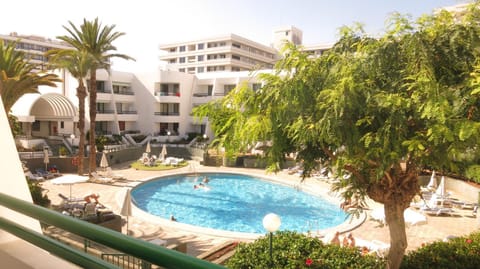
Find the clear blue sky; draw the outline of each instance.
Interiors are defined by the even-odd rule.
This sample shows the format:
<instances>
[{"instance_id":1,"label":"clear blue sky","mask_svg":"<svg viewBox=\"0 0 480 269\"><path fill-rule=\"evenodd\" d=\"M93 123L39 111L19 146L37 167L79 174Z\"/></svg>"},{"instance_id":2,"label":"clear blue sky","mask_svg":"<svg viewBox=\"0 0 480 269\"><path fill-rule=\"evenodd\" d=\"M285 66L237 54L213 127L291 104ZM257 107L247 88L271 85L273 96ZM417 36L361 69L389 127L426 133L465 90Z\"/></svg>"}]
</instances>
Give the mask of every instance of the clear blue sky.
<instances>
[{"instance_id":1,"label":"clear blue sky","mask_svg":"<svg viewBox=\"0 0 480 269\"><path fill-rule=\"evenodd\" d=\"M311 44L333 42L337 39L338 28L345 25L351 25L355 22L364 23L367 33L376 34L383 32L385 21L393 11L409 15L416 18L423 14L431 14L433 9L468 2L464 0L257 0L173 0L169 1L147 0L128 1L124 0L88 0L76 1L54 0L26 0L22 1L8 1L2 4L2 16L0 16L0 34L7 34L14 31L20 34L32 34L54 38L67 32L61 27L71 21L78 26L85 17L90 20L98 16L104 24L116 24L116 30L127 33L115 43L119 52L127 54L137 59L136 64L120 61L114 63L114 69L129 71L136 69L155 68L159 52L157 48L159 44L170 43L232 33L242 36L267 45L271 43L273 30L283 26L293 25L303 30L303 44Z\"/></svg>"}]
</instances>

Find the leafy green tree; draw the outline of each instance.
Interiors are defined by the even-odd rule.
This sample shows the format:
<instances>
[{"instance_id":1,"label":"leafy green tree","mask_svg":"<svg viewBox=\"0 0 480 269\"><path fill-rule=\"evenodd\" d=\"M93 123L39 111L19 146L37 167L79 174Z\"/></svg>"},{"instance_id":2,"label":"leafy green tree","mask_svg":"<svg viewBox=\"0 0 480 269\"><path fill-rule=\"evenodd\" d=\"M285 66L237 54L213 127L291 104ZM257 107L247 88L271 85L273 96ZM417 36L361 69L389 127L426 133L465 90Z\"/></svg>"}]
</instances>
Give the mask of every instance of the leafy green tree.
<instances>
[{"instance_id":1,"label":"leafy green tree","mask_svg":"<svg viewBox=\"0 0 480 269\"><path fill-rule=\"evenodd\" d=\"M17 102L19 98L28 93L38 93L38 86L47 86L56 87L55 82L60 82L61 80L54 74L41 74L39 73L35 64L29 62L24 53L15 49L16 47L16 42L11 42L4 44L4 42L0 42L0 94L4 105L5 111L8 115L13 105ZM9 123L12 127L12 122Z\"/></svg>"},{"instance_id":2,"label":"leafy green tree","mask_svg":"<svg viewBox=\"0 0 480 269\"><path fill-rule=\"evenodd\" d=\"M85 100L87 96L87 92L85 83L85 79L89 73L91 67L95 60L89 53L84 50L62 49L55 49L46 53L53 68L67 69L71 75L77 79L78 83L77 92L77 96L79 100L79 116L78 129L80 134L79 139L78 168L77 173L82 176L84 168L85 145Z\"/></svg>"},{"instance_id":3,"label":"leafy green tree","mask_svg":"<svg viewBox=\"0 0 480 269\"><path fill-rule=\"evenodd\" d=\"M89 142L90 147L89 162L89 173L96 171L96 165L95 130L97 90L96 85L96 71L99 69L105 69L109 72L112 58L120 58L130 60L134 59L124 54L110 53L117 50L113 42L126 33L114 31L115 25L110 25L102 26L97 17L92 22L85 19L78 29L72 22L69 22L70 28L64 27L70 35L56 37L72 46L79 51L84 51L90 55L94 60L90 66L89 87L89 101L90 131Z\"/></svg>"},{"instance_id":4,"label":"leafy green tree","mask_svg":"<svg viewBox=\"0 0 480 269\"><path fill-rule=\"evenodd\" d=\"M317 166L319 161L328 162L338 180L332 187L346 198L365 206L366 196L383 205L390 233L390 251L388 257L388 268L399 268L407 246L404 217L403 213L420 189L418 176L426 166L440 171L458 171L471 160L463 153L468 152L478 156L480 135L479 98L471 82L478 76L474 68L478 62L479 33L478 22L480 12L478 8L470 8L462 20L456 20L447 11L431 16L424 16L415 24L397 14L392 17L388 30L383 36L375 39L367 36L359 25L341 28L341 37L331 50L314 60L291 44L284 49L285 58L277 63L275 73L260 75L266 85L257 92L241 86L225 98L197 108L194 115L209 117L219 141L228 141L222 145L229 151L244 150L253 141L272 141L272 147L267 153L271 169L278 170L280 161L289 153L297 152L304 165L306 175ZM217 120L223 114L230 118Z\"/></svg>"}]
</instances>

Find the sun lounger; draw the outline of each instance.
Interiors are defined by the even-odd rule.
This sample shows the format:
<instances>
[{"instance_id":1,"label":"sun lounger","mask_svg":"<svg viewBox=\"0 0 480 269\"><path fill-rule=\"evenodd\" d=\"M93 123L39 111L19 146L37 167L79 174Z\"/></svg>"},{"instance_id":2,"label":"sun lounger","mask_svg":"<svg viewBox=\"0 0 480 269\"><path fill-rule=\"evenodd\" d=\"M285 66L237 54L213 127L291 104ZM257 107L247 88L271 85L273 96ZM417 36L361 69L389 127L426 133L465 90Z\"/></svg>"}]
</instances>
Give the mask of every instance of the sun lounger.
<instances>
[{"instance_id":1,"label":"sun lounger","mask_svg":"<svg viewBox=\"0 0 480 269\"><path fill-rule=\"evenodd\" d=\"M82 198L69 198L61 193L59 193L58 196L65 202L82 202L85 200Z\"/></svg>"},{"instance_id":2,"label":"sun lounger","mask_svg":"<svg viewBox=\"0 0 480 269\"><path fill-rule=\"evenodd\" d=\"M39 168L35 170L36 174L45 178L46 179L50 179L56 177L53 174L47 171L46 172L43 168Z\"/></svg>"},{"instance_id":3,"label":"sun lounger","mask_svg":"<svg viewBox=\"0 0 480 269\"><path fill-rule=\"evenodd\" d=\"M441 216L442 215L448 215L452 216L451 215L456 212L451 208L445 207L437 207L431 208L427 207L423 207L422 209L421 207L421 211L429 215Z\"/></svg>"},{"instance_id":4,"label":"sun lounger","mask_svg":"<svg viewBox=\"0 0 480 269\"><path fill-rule=\"evenodd\" d=\"M25 176L27 176L29 180L40 181L45 180L45 178L37 174L34 174L30 171L29 171L25 173Z\"/></svg>"},{"instance_id":5,"label":"sun lounger","mask_svg":"<svg viewBox=\"0 0 480 269\"><path fill-rule=\"evenodd\" d=\"M86 201L82 198L69 198L61 193L58 194L58 195L62 200L61 205L63 209L70 211L72 211L71 213L76 210L78 209L82 209L83 210L85 202Z\"/></svg>"},{"instance_id":6,"label":"sun lounger","mask_svg":"<svg viewBox=\"0 0 480 269\"><path fill-rule=\"evenodd\" d=\"M109 183L113 182L113 178L109 177L102 176L95 172L93 172L91 173L92 177L91 180L98 183Z\"/></svg>"},{"instance_id":7,"label":"sun lounger","mask_svg":"<svg viewBox=\"0 0 480 269\"><path fill-rule=\"evenodd\" d=\"M372 241L364 240L356 237L355 241L356 247L360 247L358 248L364 247L368 248L369 252L369 253L373 253L380 257L386 257L389 251L390 247L390 245L386 243L382 242L378 240L370 240Z\"/></svg>"},{"instance_id":8,"label":"sun lounger","mask_svg":"<svg viewBox=\"0 0 480 269\"><path fill-rule=\"evenodd\" d=\"M107 167L106 170L105 176L113 179L114 180L119 180L126 179L126 177L120 174L118 174L114 173L111 167Z\"/></svg>"}]
</instances>

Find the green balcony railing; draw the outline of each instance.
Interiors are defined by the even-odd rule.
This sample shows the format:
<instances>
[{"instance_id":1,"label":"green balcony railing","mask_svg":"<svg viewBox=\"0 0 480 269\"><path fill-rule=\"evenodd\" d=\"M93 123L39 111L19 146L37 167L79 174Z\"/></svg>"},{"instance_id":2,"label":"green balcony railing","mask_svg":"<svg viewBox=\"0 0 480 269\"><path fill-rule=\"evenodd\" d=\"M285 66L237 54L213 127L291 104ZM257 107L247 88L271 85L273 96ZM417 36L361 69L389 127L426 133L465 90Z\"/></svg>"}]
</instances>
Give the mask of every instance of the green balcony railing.
<instances>
[{"instance_id":1,"label":"green balcony railing","mask_svg":"<svg viewBox=\"0 0 480 269\"><path fill-rule=\"evenodd\" d=\"M115 231L93 224L67 216L65 216L58 212L0 193L0 205L4 206L22 214L29 216L49 225L55 226L101 244L141 259L155 265L161 266L165 268L176 268L181 269L185 268L198 269L219 269L225 267L203 260L138 239L124 235ZM0 227L22 239L38 246L62 258L85 268L119 268L98 258L71 248L46 236L45 236L4 218L0 218Z\"/></svg>"}]
</instances>

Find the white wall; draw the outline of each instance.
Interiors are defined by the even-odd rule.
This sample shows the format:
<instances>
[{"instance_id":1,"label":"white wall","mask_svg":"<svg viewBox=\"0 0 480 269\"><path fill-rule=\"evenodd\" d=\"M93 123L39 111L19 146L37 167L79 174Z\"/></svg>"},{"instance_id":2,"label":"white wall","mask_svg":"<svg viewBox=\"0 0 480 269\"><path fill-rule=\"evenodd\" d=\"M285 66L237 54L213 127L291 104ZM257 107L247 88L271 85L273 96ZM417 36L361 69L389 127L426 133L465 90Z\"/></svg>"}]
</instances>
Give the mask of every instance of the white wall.
<instances>
[{"instance_id":1,"label":"white wall","mask_svg":"<svg viewBox=\"0 0 480 269\"><path fill-rule=\"evenodd\" d=\"M32 203L32 199L23 170L15 144L15 142L10 130L3 106L3 103L0 99L0 129L3 130L0 134L0 149L2 149L2 159L0 162L0 171L2 171L2 175L0 181L0 192ZM41 228L39 223L37 220L30 218L6 208L0 206L0 216L7 219L15 222L41 233ZM0 229L0 244L10 241L16 239L8 233Z\"/></svg>"}]
</instances>

